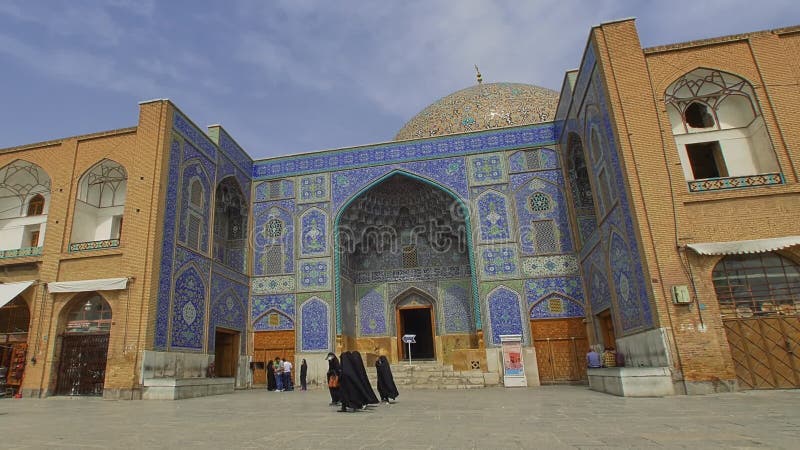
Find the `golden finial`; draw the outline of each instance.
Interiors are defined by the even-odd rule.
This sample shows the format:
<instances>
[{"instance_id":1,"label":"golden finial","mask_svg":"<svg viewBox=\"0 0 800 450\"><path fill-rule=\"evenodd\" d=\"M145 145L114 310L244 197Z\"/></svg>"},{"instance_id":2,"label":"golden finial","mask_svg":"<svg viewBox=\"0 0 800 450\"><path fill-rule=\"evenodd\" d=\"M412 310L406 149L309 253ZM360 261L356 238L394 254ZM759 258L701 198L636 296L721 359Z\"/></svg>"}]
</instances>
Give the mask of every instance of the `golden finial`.
<instances>
[{"instance_id":1,"label":"golden finial","mask_svg":"<svg viewBox=\"0 0 800 450\"><path fill-rule=\"evenodd\" d=\"M478 84L482 84L482 76L477 65L474 65L477 75L477 80Z\"/></svg>"}]
</instances>

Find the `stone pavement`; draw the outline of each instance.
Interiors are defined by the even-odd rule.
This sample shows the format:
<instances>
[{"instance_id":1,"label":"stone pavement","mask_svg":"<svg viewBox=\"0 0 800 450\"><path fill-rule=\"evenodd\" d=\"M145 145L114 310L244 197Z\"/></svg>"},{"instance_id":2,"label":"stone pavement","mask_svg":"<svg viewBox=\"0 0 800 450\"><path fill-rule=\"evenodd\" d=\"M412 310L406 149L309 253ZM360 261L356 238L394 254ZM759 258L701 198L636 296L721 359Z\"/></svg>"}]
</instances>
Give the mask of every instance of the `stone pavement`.
<instances>
[{"instance_id":1,"label":"stone pavement","mask_svg":"<svg viewBox=\"0 0 800 450\"><path fill-rule=\"evenodd\" d=\"M582 386L554 386L537 388L457 390L403 390L396 404L353 413L335 413L326 391L272 393L261 390L240 391L234 394L176 401L108 401L90 398L0 399L0 448L15 449L96 448L206 448L214 449L275 448L409 449L604 448L798 448L800 437L800 390L756 391L700 396L680 396L665 398L622 398L594 392Z\"/></svg>"}]
</instances>

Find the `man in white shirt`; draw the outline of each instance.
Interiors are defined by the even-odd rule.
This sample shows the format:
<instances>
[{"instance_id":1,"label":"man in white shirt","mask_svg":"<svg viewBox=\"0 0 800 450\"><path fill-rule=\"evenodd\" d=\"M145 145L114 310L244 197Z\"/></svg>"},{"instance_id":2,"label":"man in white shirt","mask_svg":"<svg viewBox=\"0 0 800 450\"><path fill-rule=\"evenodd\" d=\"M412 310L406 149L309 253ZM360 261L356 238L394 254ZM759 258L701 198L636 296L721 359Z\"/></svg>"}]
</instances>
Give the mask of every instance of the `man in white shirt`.
<instances>
[{"instance_id":1,"label":"man in white shirt","mask_svg":"<svg viewBox=\"0 0 800 450\"><path fill-rule=\"evenodd\" d=\"M292 367L292 363L288 359L283 362L283 378L284 376L283 382L284 390L288 391L293 390L292 378L291 375Z\"/></svg>"}]
</instances>

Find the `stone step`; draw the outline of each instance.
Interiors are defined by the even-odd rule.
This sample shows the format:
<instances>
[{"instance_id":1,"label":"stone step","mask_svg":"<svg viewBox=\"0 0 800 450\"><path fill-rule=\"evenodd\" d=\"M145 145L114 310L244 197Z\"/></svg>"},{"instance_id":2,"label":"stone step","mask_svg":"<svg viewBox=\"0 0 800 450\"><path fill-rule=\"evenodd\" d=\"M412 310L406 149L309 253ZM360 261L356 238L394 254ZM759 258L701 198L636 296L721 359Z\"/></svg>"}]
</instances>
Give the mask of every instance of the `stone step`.
<instances>
[{"instance_id":1,"label":"stone step","mask_svg":"<svg viewBox=\"0 0 800 450\"><path fill-rule=\"evenodd\" d=\"M430 364L425 370L417 370L413 367L409 370L396 370L401 368L399 364L392 367L393 377L396 385L401 389L470 389L488 386L495 386L499 384L499 375L492 373L485 373L478 371L454 371L451 366L446 366ZM367 374L371 384L377 387L377 377L375 368L367 368Z\"/></svg>"}]
</instances>

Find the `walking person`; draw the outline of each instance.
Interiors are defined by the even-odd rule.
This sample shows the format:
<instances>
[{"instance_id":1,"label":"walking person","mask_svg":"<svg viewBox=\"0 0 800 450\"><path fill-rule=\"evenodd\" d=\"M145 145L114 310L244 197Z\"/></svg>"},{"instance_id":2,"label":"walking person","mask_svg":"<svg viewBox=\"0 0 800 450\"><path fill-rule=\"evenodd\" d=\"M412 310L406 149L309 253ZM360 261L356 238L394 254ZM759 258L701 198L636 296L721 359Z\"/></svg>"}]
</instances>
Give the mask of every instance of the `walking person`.
<instances>
[{"instance_id":1,"label":"walking person","mask_svg":"<svg viewBox=\"0 0 800 450\"><path fill-rule=\"evenodd\" d=\"M328 362L329 366L326 377L329 389L331 400L330 405L334 406L339 404L341 400L339 382L342 374L342 370L340 362L336 355L333 353L327 353L326 359Z\"/></svg>"},{"instance_id":2,"label":"walking person","mask_svg":"<svg viewBox=\"0 0 800 450\"><path fill-rule=\"evenodd\" d=\"M286 358L283 363L284 391L292 391L293 389L292 370L293 364Z\"/></svg>"},{"instance_id":3,"label":"walking person","mask_svg":"<svg viewBox=\"0 0 800 450\"><path fill-rule=\"evenodd\" d=\"M301 390L306 392L307 388L307 368L308 370L307 364L305 359L302 359L301 365L300 368L300 374Z\"/></svg>"},{"instance_id":4,"label":"walking person","mask_svg":"<svg viewBox=\"0 0 800 450\"><path fill-rule=\"evenodd\" d=\"M396 386L394 382L389 362L386 356L380 356L375 363L377 375L377 387L382 402L391 403L394 401L399 394Z\"/></svg>"}]
</instances>

